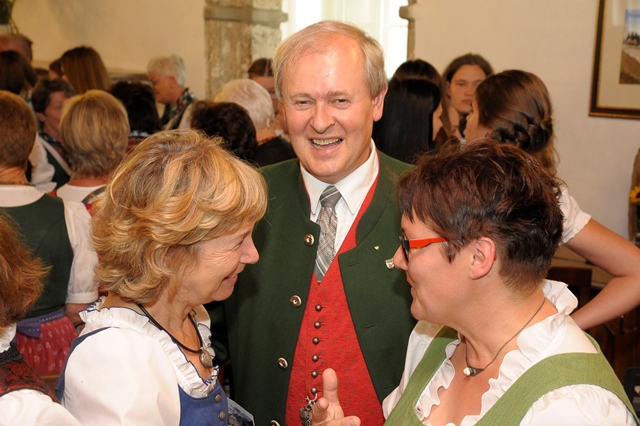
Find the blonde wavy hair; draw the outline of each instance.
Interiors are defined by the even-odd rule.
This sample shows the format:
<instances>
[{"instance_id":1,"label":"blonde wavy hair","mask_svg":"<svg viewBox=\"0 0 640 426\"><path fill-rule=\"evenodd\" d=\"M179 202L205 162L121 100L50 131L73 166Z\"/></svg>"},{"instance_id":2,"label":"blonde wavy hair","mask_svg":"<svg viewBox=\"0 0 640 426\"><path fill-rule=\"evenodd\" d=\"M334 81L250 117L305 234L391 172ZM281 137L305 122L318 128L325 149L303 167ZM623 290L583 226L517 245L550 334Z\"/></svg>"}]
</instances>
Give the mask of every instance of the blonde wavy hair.
<instances>
[{"instance_id":1,"label":"blonde wavy hair","mask_svg":"<svg viewBox=\"0 0 640 426\"><path fill-rule=\"evenodd\" d=\"M191 130L161 131L149 137L132 151L116 170L102 197L95 203L92 227L92 240L100 261L95 272L106 290L113 291L125 299L140 303L152 302L167 284L170 292L176 289L180 272L197 266L196 261L202 242L233 233L245 226L255 224L266 212L267 191L264 179L255 169L222 148L223 140L219 138L208 138L201 132Z\"/></svg>"},{"instance_id":2,"label":"blonde wavy hair","mask_svg":"<svg viewBox=\"0 0 640 426\"><path fill-rule=\"evenodd\" d=\"M122 160L126 151L130 129L126 111L122 103L109 93L101 90L88 90L84 94L73 97L65 103L60 122L61 143L67 150L74 178L93 178L106 176L115 169Z\"/></svg>"}]
</instances>

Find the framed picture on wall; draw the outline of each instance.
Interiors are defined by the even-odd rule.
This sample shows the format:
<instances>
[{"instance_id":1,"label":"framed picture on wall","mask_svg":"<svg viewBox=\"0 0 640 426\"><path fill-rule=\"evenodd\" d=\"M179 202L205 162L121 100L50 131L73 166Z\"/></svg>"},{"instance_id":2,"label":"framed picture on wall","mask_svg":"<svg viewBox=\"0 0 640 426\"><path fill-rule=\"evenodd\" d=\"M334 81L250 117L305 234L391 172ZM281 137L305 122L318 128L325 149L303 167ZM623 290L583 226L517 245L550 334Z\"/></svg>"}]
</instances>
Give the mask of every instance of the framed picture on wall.
<instances>
[{"instance_id":1,"label":"framed picture on wall","mask_svg":"<svg viewBox=\"0 0 640 426\"><path fill-rule=\"evenodd\" d=\"M590 110L589 115L622 118L629 118L640 119L640 0L599 0L599 7L597 23Z\"/></svg>"}]
</instances>

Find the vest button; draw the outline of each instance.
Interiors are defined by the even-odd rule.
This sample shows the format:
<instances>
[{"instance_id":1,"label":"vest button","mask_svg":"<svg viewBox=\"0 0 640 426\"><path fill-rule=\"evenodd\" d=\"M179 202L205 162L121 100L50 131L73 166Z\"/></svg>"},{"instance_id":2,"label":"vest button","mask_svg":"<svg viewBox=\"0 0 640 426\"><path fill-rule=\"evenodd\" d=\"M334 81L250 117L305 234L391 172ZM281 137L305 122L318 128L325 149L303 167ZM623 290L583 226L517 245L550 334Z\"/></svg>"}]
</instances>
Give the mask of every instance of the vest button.
<instances>
[{"instance_id":1,"label":"vest button","mask_svg":"<svg viewBox=\"0 0 640 426\"><path fill-rule=\"evenodd\" d=\"M217 394L215 397L215 401L216 403L221 402L222 398L221 394Z\"/></svg>"},{"instance_id":2,"label":"vest button","mask_svg":"<svg viewBox=\"0 0 640 426\"><path fill-rule=\"evenodd\" d=\"M311 234L306 234L304 238L304 242L307 246L311 246L313 245L315 240L314 241L314 236Z\"/></svg>"},{"instance_id":3,"label":"vest button","mask_svg":"<svg viewBox=\"0 0 640 426\"><path fill-rule=\"evenodd\" d=\"M318 355L313 355L312 357L312 361L315 362L317 362L319 359Z\"/></svg>"},{"instance_id":4,"label":"vest button","mask_svg":"<svg viewBox=\"0 0 640 426\"><path fill-rule=\"evenodd\" d=\"M316 387L312 387L311 389L311 393L315 394L314 395L318 393L318 389Z\"/></svg>"},{"instance_id":5,"label":"vest button","mask_svg":"<svg viewBox=\"0 0 640 426\"><path fill-rule=\"evenodd\" d=\"M319 329L321 327L321 323L318 321L314 323L314 327L317 329Z\"/></svg>"},{"instance_id":6,"label":"vest button","mask_svg":"<svg viewBox=\"0 0 640 426\"><path fill-rule=\"evenodd\" d=\"M318 303L315 307L315 310L319 312L322 310L322 306L319 304Z\"/></svg>"},{"instance_id":7,"label":"vest button","mask_svg":"<svg viewBox=\"0 0 640 426\"><path fill-rule=\"evenodd\" d=\"M288 365L288 363L286 359L282 358L278 358L278 365L283 369L287 369Z\"/></svg>"},{"instance_id":8,"label":"vest button","mask_svg":"<svg viewBox=\"0 0 640 426\"><path fill-rule=\"evenodd\" d=\"M318 372L319 371L316 370L312 371L311 375L314 379L315 378L318 376Z\"/></svg>"},{"instance_id":9,"label":"vest button","mask_svg":"<svg viewBox=\"0 0 640 426\"><path fill-rule=\"evenodd\" d=\"M218 416L220 420L225 420L226 418L226 414L223 410L222 412L220 412L219 416Z\"/></svg>"},{"instance_id":10,"label":"vest button","mask_svg":"<svg viewBox=\"0 0 640 426\"><path fill-rule=\"evenodd\" d=\"M296 295L295 295L290 298L290 302L292 306L297 308L297 307L301 306L301 304L302 302L300 297Z\"/></svg>"},{"instance_id":11,"label":"vest button","mask_svg":"<svg viewBox=\"0 0 640 426\"><path fill-rule=\"evenodd\" d=\"M317 345L318 344L320 343L320 339L318 337L314 337L312 341L313 341L313 343Z\"/></svg>"}]
</instances>

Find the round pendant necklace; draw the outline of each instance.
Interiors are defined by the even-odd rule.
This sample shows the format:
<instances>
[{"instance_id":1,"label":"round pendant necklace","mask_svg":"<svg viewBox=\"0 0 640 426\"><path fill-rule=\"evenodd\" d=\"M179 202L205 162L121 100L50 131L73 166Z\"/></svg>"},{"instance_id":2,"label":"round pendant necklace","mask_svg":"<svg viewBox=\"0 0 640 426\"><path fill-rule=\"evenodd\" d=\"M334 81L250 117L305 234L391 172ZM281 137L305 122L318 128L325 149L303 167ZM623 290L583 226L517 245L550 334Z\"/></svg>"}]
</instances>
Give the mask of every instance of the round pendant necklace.
<instances>
[{"instance_id":1,"label":"round pendant necklace","mask_svg":"<svg viewBox=\"0 0 640 426\"><path fill-rule=\"evenodd\" d=\"M137 303L137 305L152 324L162 331L168 334L172 341L185 350L192 353L198 353L200 362L204 367L209 369L213 367L213 356L204 348L204 344L200 334L194 317L193 312L189 314L189 318L196 332L199 341L200 347L199 349L192 349L183 344L179 341L161 325L154 318L141 304Z\"/></svg>"},{"instance_id":2,"label":"round pendant necklace","mask_svg":"<svg viewBox=\"0 0 640 426\"><path fill-rule=\"evenodd\" d=\"M468 344L465 348L465 359L466 367L463 371L463 374L468 377L473 377L482 372L492 364L497 358L501 352L506 346L509 343L524 330L540 311L544 305L546 298L544 296L542 303L530 319L526 322L524 326L519 330L500 347L496 354L490 362L483 368L479 368L473 367L469 365L467 353L468 349Z\"/></svg>"}]
</instances>

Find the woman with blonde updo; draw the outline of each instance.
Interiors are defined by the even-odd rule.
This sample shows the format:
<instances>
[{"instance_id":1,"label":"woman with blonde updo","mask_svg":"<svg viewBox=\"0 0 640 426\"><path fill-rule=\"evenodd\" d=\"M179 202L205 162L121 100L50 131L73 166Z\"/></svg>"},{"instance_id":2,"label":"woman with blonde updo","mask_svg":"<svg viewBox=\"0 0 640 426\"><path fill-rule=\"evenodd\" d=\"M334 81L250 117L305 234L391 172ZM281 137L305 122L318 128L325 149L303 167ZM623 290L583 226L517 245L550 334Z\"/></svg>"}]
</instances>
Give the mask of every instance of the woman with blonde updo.
<instances>
[{"instance_id":1,"label":"woman with blonde updo","mask_svg":"<svg viewBox=\"0 0 640 426\"><path fill-rule=\"evenodd\" d=\"M82 313L86 326L71 352L58 389L63 404L81 423L154 425L161 424L225 425L228 413L227 400L218 380L218 371L210 341L210 320L203 304L223 300L231 295L238 275L247 264L255 263L259 258L251 237L254 224L265 214L267 197L265 181L253 168L222 148L220 139L210 139L195 131L166 131L154 134L137 146L115 171L104 193L94 204L93 242L100 261L95 273L109 294Z\"/></svg>"}]
</instances>

